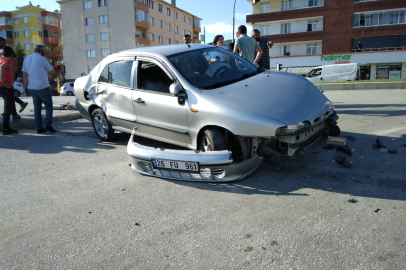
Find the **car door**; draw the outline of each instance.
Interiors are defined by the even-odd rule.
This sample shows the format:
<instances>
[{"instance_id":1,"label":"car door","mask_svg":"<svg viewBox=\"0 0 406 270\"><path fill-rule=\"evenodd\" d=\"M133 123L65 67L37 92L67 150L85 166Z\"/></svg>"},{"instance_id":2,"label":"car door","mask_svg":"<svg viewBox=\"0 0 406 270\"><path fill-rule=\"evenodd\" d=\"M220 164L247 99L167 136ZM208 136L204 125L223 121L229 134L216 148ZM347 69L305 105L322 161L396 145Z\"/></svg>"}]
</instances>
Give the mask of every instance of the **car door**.
<instances>
[{"instance_id":1,"label":"car door","mask_svg":"<svg viewBox=\"0 0 406 270\"><path fill-rule=\"evenodd\" d=\"M143 136L147 136L159 140L186 146L191 143L189 131L189 123L187 113L187 105L178 101L178 97L171 94L169 90L170 85L175 81L174 77L171 73L160 61L151 58L141 57L137 57L137 63L136 74L134 82L133 103L137 118L138 130Z\"/></svg>"},{"instance_id":2,"label":"car door","mask_svg":"<svg viewBox=\"0 0 406 270\"><path fill-rule=\"evenodd\" d=\"M124 60L112 62L107 65L99 78L98 87L97 91L101 97L101 103L106 107L104 109L109 121L113 127L113 129L125 128L127 132L131 132L134 127L136 127L136 116L132 102L132 94L133 90L132 85L133 59L129 60Z\"/></svg>"}]
</instances>

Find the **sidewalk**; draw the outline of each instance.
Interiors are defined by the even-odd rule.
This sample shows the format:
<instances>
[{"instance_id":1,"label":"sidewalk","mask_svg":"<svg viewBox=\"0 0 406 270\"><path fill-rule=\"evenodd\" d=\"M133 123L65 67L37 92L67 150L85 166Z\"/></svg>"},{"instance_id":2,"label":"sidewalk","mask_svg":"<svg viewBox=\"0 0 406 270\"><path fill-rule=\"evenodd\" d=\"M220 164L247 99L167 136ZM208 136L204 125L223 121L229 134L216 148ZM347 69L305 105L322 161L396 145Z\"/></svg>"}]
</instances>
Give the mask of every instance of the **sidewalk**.
<instances>
[{"instance_id":1,"label":"sidewalk","mask_svg":"<svg viewBox=\"0 0 406 270\"><path fill-rule=\"evenodd\" d=\"M18 112L20 108L19 104L16 103L17 114L21 116L21 120L15 121L10 120L10 126L14 129L35 129L35 123L32 98L30 97L20 97L22 101L30 103L28 105L22 113ZM81 118L80 113L76 110L53 110L53 125L61 122L69 121ZM54 106L60 104L65 104L70 101L70 104L74 104L74 97L59 97L53 96L53 102ZM4 99L0 98L0 113L3 113L4 108L3 107L3 100ZM3 118L4 117L0 116L0 129L2 128L3 122ZM42 110L43 122L45 119L45 110Z\"/></svg>"}]
</instances>

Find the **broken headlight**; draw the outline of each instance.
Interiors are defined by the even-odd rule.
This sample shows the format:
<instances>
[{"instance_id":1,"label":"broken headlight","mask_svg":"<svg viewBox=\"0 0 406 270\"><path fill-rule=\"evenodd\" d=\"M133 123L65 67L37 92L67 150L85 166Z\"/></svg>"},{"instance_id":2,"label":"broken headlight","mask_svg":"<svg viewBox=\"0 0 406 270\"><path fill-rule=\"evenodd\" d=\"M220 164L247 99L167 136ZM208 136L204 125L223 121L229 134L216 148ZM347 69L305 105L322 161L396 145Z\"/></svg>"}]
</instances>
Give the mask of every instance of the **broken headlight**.
<instances>
[{"instance_id":1,"label":"broken headlight","mask_svg":"<svg viewBox=\"0 0 406 270\"><path fill-rule=\"evenodd\" d=\"M288 136L292 135L299 134L306 131L310 129L311 127L309 122L304 121L295 124L282 127L278 128L275 132L276 136Z\"/></svg>"}]
</instances>

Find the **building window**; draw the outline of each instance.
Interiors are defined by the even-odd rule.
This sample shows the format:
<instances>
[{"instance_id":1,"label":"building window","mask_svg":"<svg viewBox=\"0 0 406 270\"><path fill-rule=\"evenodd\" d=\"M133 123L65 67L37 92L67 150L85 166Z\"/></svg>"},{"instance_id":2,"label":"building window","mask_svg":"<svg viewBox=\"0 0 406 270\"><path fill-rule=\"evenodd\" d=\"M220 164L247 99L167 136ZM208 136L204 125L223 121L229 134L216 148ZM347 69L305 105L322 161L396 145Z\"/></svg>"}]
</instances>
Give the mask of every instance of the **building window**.
<instances>
[{"instance_id":1,"label":"building window","mask_svg":"<svg viewBox=\"0 0 406 270\"><path fill-rule=\"evenodd\" d=\"M177 32L178 34L178 27L176 25L174 30L176 34Z\"/></svg>"},{"instance_id":2,"label":"building window","mask_svg":"<svg viewBox=\"0 0 406 270\"><path fill-rule=\"evenodd\" d=\"M307 50L306 54L309 55L315 55L317 51L317 44L307 44Z\"/></svg>"},{"instance_id":3,"label":"building window","mask_svg":"<svg viewBox=\"0 0 406 270\"><path fill-rule=\"evenodd\" d=\"M163 37L161 36L159 36L159 43L162 44L163 42Z\"/></svg>"},{"instance_id":4,"label":"building window","mask_svg":"<svg viewBox=\"0 0 406 270\"><path fill-rule=\"evenodd\" d=\"M188 18L188 24L191 25L191 20L192 19Z\"/></svg>"},{"instance_id":5,"label":"building window","mask_svg":"<svg viewBox=\"0 0 406 270\"><path fill-rule=\"evenodd\" d=\"M88 73L89 73L93 70L95 66L88 66Z\"/></svg>"},{"instance_id":6,"label":"building window","mask_svg":"<svg viewBox=\"0 0 406 270\"><path fill-rule=\"evenodd\" d=\"M25 51L30 51L30 44L25 44Z\"/></svg>"},{"instance_id":7,"label":"building window","mask_svg":"<svg viewBox=\"0 0 406 270\"><path fill-rule=\"evenodd\" d=\"M39 31L39 37L43 37L44 35L43 36L43 31Z\"/></svg>"},{"instance_id":8,"label":"building window","mask_svg":"<svg viewBox=\"0 0 406 270\"><path fill-rule=\"evenodd\" d=\"M93 18L89 17L91 18L85 18L85 25L90 26L88 25L93 25Z\"/></svg>"},{"instance_id":9,"label":"building window","mask_svg":"<svg viewBox=\"0 0 406 270\"><path fill-rule=\"evenodd\" d=\"M191 31L188 31L188 34L191 35Z\"/></svg>"},{"instance_id":10,"label":"building window","mask_svg":"<svg viewBox=\"0 0 406 270\"><path fill-rule=\"evenodd\" d=\"M29 36L29 32L30 31L26 30L24 32L24 37L28 37Z\"/></svg>"},{"instance_id":11,"label":"building window","mask_svg":"<svg viewBox=\"0 0 406 270\"><path fill-rule=\"evenodd\" d=\"M171 29L171 24L168 23L167 26L167 30L170 31Z\"/></svg>"},{"instance_id":12,"label":"building window","mask_svg":"<svg viewBox=\"0 0 406 270\"><path fill-rule=\"evenodd\" d=\"M168 9L166 11L168 12L166 12L169 17L171 15L171 11L170 8L166 8Z\"/></svg>"},{"instance_id":13,"label":"building window","mask_svg":"<svg viewBox=\"0 0 406 270\"><path fill-rule=\"evenodd\" d=\"M184 15L182 15L182 22L186 22L184 21L186 20Z\"/></svg>"},{"instance_id":14,"label":"building window","mask_svg":"<svg viewBox=\"0 0 406 270\"><path fill-rule=\"evenodd\" d=\"M263 25L261 26L260 27L260 31L261 35L270 35L270 26L268 25Z\"/></svg>"},{"instance_id":15,"label":"building window","mask_svg":"<svg viewBox=\"0 0 406 270\"><path fill-rule=\"evenodd\" d=\"M308 21L308 27L307 31L317 31L317 27L318 21Z\"/></svg>"},{"instance_id":16,"label":"building window","mask_svg":"<svg viewBox=\"0 0 406 270\"><path fill-rule=\"evenodd\" d=\"M264 3L260 5L260 13L269 13L270 11L270 3Z\"/></svg>"},{"instance_id":17,"label":"building window","mask_svg":"<svg viewBox=\"0 0 406 270\"><path fill-rule=\"evenodd\" d=\"M94 40L94 34L86 34L86 42L93 42Z\"/></svg>"},{"instance_id":18,"label":"building window","mask_svg":"<svg viewBox=\"0 0 406 270\"><path fill-rule=\"evenodd\" d=\"M12 33L14 32L10 31L6 31L6 38L8 38L12 39L13 38L13 34Z\"/></svg>"},{"instance_id":19,"label":"building window","mask_svg":"<svg viewBox=\"0 0 406 270\"><path fill-rule=\"evenodd\" d=\"M281 9L282 11L291 10L292 8L292 3L290 0L288 1L282 1L281 4Z\"/></svg>"},{"instance_id":20,"label":"building window","mask_svg":"<svg viewBox=\"0 0 406 270\"><path fill-rule=\"evenodd\" d=\"M92 7L92 2L90 1L85 1L84 4L84 9L86 10L87 9L91 9Z\"/></svg>"},{"instance_id":21,"label":"building window","mask_svg":"<svg viewBox=\"0 0 406 270\"><path fill-rule=\"evenodd\" d=\"M87 50L87 58L94 58L95 56L95 50Z\"/></svg>"},{"instance_id":22,"label":"building window","mask_svg":"<svg viewBox=\"0 0 406 270\"><path fill-rule=\"evenodd\" d=\"M318 0L309 0L309 7L315 7L319 5L318 2Z\"/></svg>"},{"instance_id":23,"label":"building window","mask_svg":"<svg viewBox=\"0 0 406 270\"><path fill-rule=\"evenodd\" d=\"M141 0L140 2L144 3L143 4L148 6L148 0Z\"/></svg>"},{"instance_id":24,"label":"building window","mask_svg":"<svg viewBox=\"0 0 406 270\"><path fill-rule=\"evenodd\" d=\"M23 23L28 23L28 18L29 17L25 16L23 18Z\"/></svg>"},{"instance_id":25,"label":"building window","mask_svg":"<svg viewBox=\"0 0 406 270\"><path fill-rule=\"evenodd\" d=\"M101 53L102 57L105 57L109 55L110 54L109 49L101 49Z\"/></svg>"},{"instance_id":26,"label":"building window","mask_svg":"<svg viewBox=\"0 0 406 270\"><path fill-rule=\"evenodd\" d=\"M281 34L286 33L291 33L291 23L283 23L285 24L281 24Z\"/></svg>"},{"instance_id":27,"label":"building window","mask_svg":"<svg viewBox=\"0 0 406 270\"><path fill-rule=\"evenodd\" d=\"M19 32L14 32L14 34L15 38L19 38Z\"/></svg>"},{"instance_id":28,"label":"building window","mask_svg":"<svg viewBox=\"0 0 406 270\"><path fill-rule=\"evenodd\" d=\"M139 22L143 21L148 23L148 12L145 11L140 9L136 8L136 20Z\"/></svg>"},{"instance_id":29,"label":"building window","mask_svg":"<svg viewBox=\"0 0 406 270\"><path fill-rule=\"evenodd\" d=\"M290 45L286 45L288 46L283 46L279 47L281 48L281 56L289 56L290 54Z\"/></svg>"},{"instance_id":30,"label":"building window","mask_svg":"<svg viewBox=\"0 0 406 270\"><path fill-rule=\"evenodd\" d=\"M106 4L107 0L98 0L98 5L99 7L103 7L107 5Z\"/></svg>"},{"instance_id":31,"label":"building window","mask_svg":"<svg viewBox=\"0 0 406 270\"><path fill-rule=\"evenodd\" d=\"M13 18L13 23L14 25L18 25L18 18L14 19Z\"/></svg>"},{"instance_id":32,"label":"building window","mask_svg":"<svg viewBox=\"0 0 406 270\"><path fill-rule=\"evenodd\" d=\"M158 4L158 11L162 13L162 5L160 4Z\"/></svg>"},{"instance_id":33,"label":"building window","mask_svg":"<svg viewBox=\"0 0 406 270\"><path fill-rule=\"evenodd\" d=\"M182 30L182 35L184 36L186 33L185 29Z\"/></svg>"},{"instance_id":34,"label":"building window","mask_svg":"<svg viewBox=\"0 0 406 270\"><path fill-rule=\"evenodd\" d=\"M150 33L149 36L150 41L154 41L154 34Z\"/></svg>"},{"instance_id":35,"label":"building window","mask_svg":"<svg viewBox=\"0 0 406 270\"><path fill-rule=\"evenodd\" d=\"M178 19L178 12L175 11L174 14L175 19Z\"/></svg>"},{"instance_id":36,"label":"building window","mask_svg":"<svg viewBox=\"0 0 406 270\"><path fill-rule=\"evenodd\" d=\"M374 11L375 12L361 13L357 13L353 15L353 27L374 26L384 25L401 24L405 24L405 17L406 9L400 9L398 10L382 10L378 12Z\"/></svg>"},{"instance_id":37,"label":"building window","mask_svg":"<svg viewBox=\"0 0 406 270\"><path fill-rule=\"evenodd\" d=\"M99 23L102 24L107 24L108 22L108 16L106 15L103 15L99 16Z\"/></svg>"},{"instance_id":38,"label":"building window","mask_svg":"<svg viewBox=\"0 0 406 270\"><path fill-rule=\"evenodd\" d=\"M150 1L149 4L149 6L152 10L154 7L154 1Z\"/></svg>"},{"instance_id":39,"label":"building window","mask_svg":"<svg viewBox=\"0 0 406 270\"><path fill-rule=\"evenodd\" d=\"M161 20L159 20L159 28L162 28L162 24L163 24Z\"/></svg>"},{"instance_id":40,"label":"building window","mask_svg":"<svg viewBox=\"0 0 406 270\"><path fill-rule=\"evenodd\" d=\"M167 38L167 44L171 44L171 39L169 38Z\"/></svg>"},{"instance_id":41,"label":"building window","mask_svg":"<svg viewBox=\"0 0 406 270\"><path fill-rule=\"evenodd\" d=\"M44 21L42 17L38 18L38 23L42 25Z\"/></svg>"},{"instance_id":42,"label":"building window","mask_svg":"<svg viewBox=\"0 0 406 270\"><path fill-rule=\"evenodd\" d=\"M109 33L107 32L101 32L100 36L101 40L101 41L105 41L109 40Z\"/></svg>"},{"instance_id":43,"label":"building window","mask_svg":"<svg viewBox=\"0 0 406 270\"><path fill-rule=\"evenodd\" d=\"M195 17L194 17L194 25L195 27L199 27L200 29L201 25L200 23L201 21L199 18Z\"/></svg>"},{"instance_id":44,"label":"building window","mask_svg":"<svg viewBox=\"0 0 406 270\"><path fill-rule=\"evenodd\" d=\"M154 23L154 18L153 17L149 17L149 21L150 25L152 25L153 27Z\"/></svg>"}]
</instances>

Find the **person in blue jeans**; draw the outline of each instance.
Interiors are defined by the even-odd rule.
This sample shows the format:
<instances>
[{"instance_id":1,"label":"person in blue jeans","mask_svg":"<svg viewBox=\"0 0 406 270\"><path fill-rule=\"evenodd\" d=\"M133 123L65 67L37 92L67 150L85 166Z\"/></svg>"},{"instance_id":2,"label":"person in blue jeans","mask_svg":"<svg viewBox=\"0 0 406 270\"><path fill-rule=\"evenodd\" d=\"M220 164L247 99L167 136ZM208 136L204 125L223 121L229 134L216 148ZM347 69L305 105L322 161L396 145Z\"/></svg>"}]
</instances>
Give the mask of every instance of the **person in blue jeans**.
<instances>
[{"instance_id":1,"label":"person in blue jeans","mask_svg":"<svg viewBox=\"0 0 406 270\"><path fill-rule=\"evenodd\" d=\"M47 59L44 55L44 45L36 45L34 49L34 53L24 59L22 71L23 71L23 82L25 91L25 95L31 94L34 106L34 115L36 128L38 134L48 131L52 133L57 131L52 127L53 107L52 95L48 79L48 73L53 73L54 69ZM42 117L41 112L42 108L42 104L44 104L46 113L45 124L45 129L42 124Z\"/></svg>"}]
</instances>

